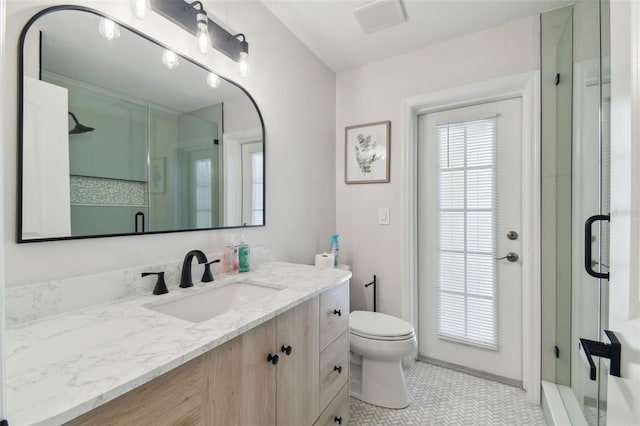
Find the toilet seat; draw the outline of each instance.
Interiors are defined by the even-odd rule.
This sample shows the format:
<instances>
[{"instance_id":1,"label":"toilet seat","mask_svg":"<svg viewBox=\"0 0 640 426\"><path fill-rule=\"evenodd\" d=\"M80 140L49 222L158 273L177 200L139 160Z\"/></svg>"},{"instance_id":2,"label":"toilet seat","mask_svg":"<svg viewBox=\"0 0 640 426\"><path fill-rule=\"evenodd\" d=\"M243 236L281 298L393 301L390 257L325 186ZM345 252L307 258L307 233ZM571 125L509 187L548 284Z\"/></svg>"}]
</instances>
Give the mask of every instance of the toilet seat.
<instances>
[{"instance_id":1,"label":"toilet seat","mask_svg":"<svg viewBox=\"0 0 640 426\"><path fill-rule=\"evenodd\" d=\"M366 311L354 311L350 313L349 319L350 333L365 338L383 341L397 341L413 339L415 335L413 327L410 323L401 319L386 314Z\"/></svg>"}]
</instances>

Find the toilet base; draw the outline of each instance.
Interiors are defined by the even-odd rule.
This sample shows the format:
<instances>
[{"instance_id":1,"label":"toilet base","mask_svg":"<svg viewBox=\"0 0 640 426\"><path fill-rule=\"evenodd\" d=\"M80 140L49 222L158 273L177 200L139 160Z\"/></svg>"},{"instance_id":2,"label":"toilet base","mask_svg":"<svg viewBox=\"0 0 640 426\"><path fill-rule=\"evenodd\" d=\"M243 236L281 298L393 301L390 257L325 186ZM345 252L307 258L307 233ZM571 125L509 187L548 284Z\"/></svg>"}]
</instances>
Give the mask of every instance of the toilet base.
<instances>
[{"instance_id":1,"label":"toilet base","mask_svg":"<svg viewBox=\"0 0 640 426\"><path fill-rule=\"evenodd\" d=\"M410 401L400 361L390 362L370 360L362 358L362 367L361 382L359 388L361 392L354 392L356 386L352 386L351 396L364 402L385 408L399 409L406 408L410 403Z\"/></svg>"}]
</instances>

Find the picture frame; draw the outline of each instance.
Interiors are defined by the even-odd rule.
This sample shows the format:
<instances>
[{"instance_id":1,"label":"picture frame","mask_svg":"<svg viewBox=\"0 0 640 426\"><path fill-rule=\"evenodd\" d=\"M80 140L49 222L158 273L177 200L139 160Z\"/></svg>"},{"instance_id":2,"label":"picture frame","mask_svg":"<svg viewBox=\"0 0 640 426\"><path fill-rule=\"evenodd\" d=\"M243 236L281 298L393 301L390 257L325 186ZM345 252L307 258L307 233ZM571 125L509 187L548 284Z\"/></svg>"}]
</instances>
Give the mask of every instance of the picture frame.
<instances>
[{"instance_id":1,"label":"picture frame","mask_svg":"<svg viewBox=\"0 0 640 426\"><path fill-rule=\"evenodd\" d=\"M386 183L390 182L390 139L391 121L387 120L345 127L345 184Z\"/></svg>"},{"instance_id":2,"label":"picture frame","mask_svg":"<svg viewBox=\"0 0 640 426\"><path fill-rule=\"evenodd\" d=\"M159 157L157 158L152 158L150 162L149 178L150 192L154 194L162 194L166 193L166 157Z\"/></svg>"}]
</instances>

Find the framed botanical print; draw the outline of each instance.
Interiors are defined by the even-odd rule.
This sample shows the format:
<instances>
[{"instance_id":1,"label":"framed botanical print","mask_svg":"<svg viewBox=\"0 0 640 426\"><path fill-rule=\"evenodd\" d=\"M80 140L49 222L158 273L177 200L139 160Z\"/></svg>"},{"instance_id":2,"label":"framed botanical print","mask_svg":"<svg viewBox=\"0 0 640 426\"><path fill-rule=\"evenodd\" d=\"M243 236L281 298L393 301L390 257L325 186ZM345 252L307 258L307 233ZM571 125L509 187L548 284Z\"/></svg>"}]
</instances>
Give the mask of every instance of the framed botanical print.
<instances>
[{"instance_id":1,"label":"framed botanical print","mask_svg":"<svg viewBox=\"0 0 640 426\"><path fill-rule=\"evenodd\" d=\"M381 121L370 123L345 127L345 183L350 184L373 183L386 183L390 181L390 131L391 121Z\"/></svg>"}]
</instances>

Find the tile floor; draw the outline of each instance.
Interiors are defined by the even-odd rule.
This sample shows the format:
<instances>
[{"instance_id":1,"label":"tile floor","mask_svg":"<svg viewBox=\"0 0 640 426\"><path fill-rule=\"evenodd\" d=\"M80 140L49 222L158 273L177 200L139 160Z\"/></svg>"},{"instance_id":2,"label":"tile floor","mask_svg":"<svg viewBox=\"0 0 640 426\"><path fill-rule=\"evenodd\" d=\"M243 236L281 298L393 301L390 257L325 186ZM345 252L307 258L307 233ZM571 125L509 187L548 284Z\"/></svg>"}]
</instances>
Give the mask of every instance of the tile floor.
<instances>
[{"instance_id":1,"label":"tile floor","mask_svg":"<svg viewBox=\"0 0 640 426\"><path fill-rule=\"evenodd\" d=\"M358 426L409 425L546 425L541 408L526 401L524 390L422 362L416 362L413 368L404 370L412 403L404 410L385 409L364 403L352 397L350 402L351 416L350 425Z\"/></svg>"}]
</instances>

